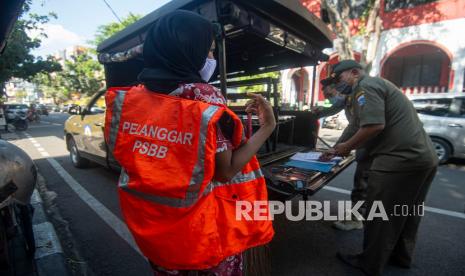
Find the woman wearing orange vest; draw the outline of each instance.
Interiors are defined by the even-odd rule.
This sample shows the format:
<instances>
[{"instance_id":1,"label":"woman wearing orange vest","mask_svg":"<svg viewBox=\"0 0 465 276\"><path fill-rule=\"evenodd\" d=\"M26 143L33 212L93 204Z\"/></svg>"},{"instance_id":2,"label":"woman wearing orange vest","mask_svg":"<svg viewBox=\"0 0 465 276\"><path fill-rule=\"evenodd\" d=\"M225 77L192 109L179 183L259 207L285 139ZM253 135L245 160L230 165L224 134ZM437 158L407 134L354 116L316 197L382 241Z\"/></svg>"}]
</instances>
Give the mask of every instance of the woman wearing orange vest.
<instances>
[{"instance_id":1,"label":"woman wearing orange vest","mask_svg":"<svg viewBox=\"0 0 465 276\"><path fill-rule=\"evenodd\" d=\"M249 139L245 138L241 121L234 113L225 106L226 101L219 90L207 83L215 70L216 62L213 58L213 27L209 21L194 13L186 11L175 11L160 18L148 32L144 44L144 70L139 74L140 85L127 88L110 88L106 96L107 105L105 134L106 140L113 154L123 168L119 182L120 203L125 221L143 254L149 259L155 275L186 275L195 271L199 275L243 275L243 251L269 243L275 233L270 220L251 220L236 216L237 202L262 202L267 210L267 194L265 181L255 154L275 129L275 118L270 104L260 95L252 95L252 100L247 103L246 111L258 114L261 126ZM253 216L253 211L249 211L248 215Z\"/></svg>"}]
</instances>

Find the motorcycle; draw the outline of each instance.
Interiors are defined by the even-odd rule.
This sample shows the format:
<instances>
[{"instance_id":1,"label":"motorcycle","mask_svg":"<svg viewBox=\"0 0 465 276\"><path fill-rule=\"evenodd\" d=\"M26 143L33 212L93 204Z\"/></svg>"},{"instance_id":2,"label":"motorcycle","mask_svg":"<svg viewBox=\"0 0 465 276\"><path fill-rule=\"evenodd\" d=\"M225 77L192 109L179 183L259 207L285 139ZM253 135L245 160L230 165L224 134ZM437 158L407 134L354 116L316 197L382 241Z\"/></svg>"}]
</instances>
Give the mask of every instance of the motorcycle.
<instances>
[{"instance_id":1,"label":"motorcycle","mask_svg":"<svg viewBox=\"0 0 465 276\"><path fill-rule=\"evenodd\" d=\"M28 122L26 113L23 111L7 111L5 118L6 118L6 123L14 126L16 130L24 131L27 130L28 126Z\"/></svg>"},{"instance_id":2,"label":"motorcycle","mask_svg":"<svg viewBox=\"0 0 465 276\"><path fill-rule=\"evenodd\" d=\"M27 114L27 118L29 121L30 122L40 122L41 119L39 114L37 110L29 110Z\"/></svg>"},{"instance_id":3,"label":"motorcycle","mask_svg":"<svg viewBox=\"0 0 465 276\"><path fill-rule=\"evenodd\" d=\"M13 251L11 247L15 244L19 244L21 249L31 258L34 256L35 249L35 240L32 225L33 206L29 203L37 180L37 168L29 156L22 150L18 147L10 143L0 139L0 270L14 267L14 256L12 256L17 247Z\"/></svg>"}]
</instances>

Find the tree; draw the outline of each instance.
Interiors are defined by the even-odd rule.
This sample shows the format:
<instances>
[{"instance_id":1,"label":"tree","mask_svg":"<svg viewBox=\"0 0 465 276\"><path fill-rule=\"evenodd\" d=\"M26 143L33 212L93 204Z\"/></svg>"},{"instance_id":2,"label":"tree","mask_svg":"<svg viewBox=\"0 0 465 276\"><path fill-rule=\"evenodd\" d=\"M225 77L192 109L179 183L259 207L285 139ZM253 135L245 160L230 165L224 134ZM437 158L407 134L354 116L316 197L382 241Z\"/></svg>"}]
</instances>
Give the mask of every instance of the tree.
<instances>
[{"instance_id":1,"label":"tree","mask_svg":"<svg viewBox=\"0 0 465 276\"><path fill-rule=\"evenodd\" d=\"M39 74L32 80L46 96L53 98L55 105L71 98L71 93L77 93L91 96L103 88L104 84L103 75L103 67L95 58L96 48L89 48L78 52L68 60L65 61L63 71L52 74ZM139 19L142 16L130 14L124 18L121 23L115 22L99 26L95 35L95 39L89 42L96 47L96 46L109 37L118 32Z\"/></svg>"},{"instance_id":2,"label":"tree","mask_svg":"<svg viewBox=\"0 0 465 276\"><path fill-rule=\"evenodd\" d=\"M70 99L72 93L77 93L81 95L87 95L91 96L103 88L104 84L103 75L103 67L94 57L91 49L82 49L68 60L66 60L62 71L53 73L52 74L44 73L37 74L35 78L32 81L38 86L39 90L49 97L53 98L55 104Z\"/></svg>"},{"instance_id":3,"label":"tree","mask_svg":"<svg viewBox=\"0 0 465 276\"><path fill-rule=\"evenodd\" d=\"M71 90L67 87L65 79L62 72L57 72L55 73L40 73L36 74L32 81L37 87L39 91L43 93L45 97L52 98L55 105L57 105L71 98Z\"/></svg>"},{"instance_id":4,"label":"tree","mask_svg":"<svg viewBox=\"0 0 465 276\"><path fill-rule=\"evenodd\" d=\"M52 18L56 18L55 14L51 13L47 15L28 14L27 19L26 16L30 9L31 0L29 0L24 3L20 18L15 24L8 40L5 50L0 59L0 91L3 91L4 83L13 77L16 77L28 80L32 79L38 72L51 72L60 70L62 67L51 58L44 59L40 58L36 58L30 53L34 49L40 47L41 42L41 38L47 37L45 33L41 32L38 37L33 38L27 33L33 30L37 30L41 31L40 25L48 22Z\"/></svg>"},{"instance_id":5,"label":"tree","mask_svg":"<svg viewBox=\"0 0 465 276\"><path fill-rule=\"evenodd\" d=\"M86 49L74 57L73 55L71 58L72 59L65 62L65 70L59 75L62 75L66 84L67 88L74 92L80 93L81 94L92 95L99 91L104 86L103 79L103 68L101 64L93 57L89 49Z\"/></svg>"},{"instance_id":6,"label":"tree","mask_svg":"<svg viewBox=\"0 0 465 276\"><path fill-rule=\"evenodd\" d=\"M340 59L354 59L354 52L352 46L352 41L353 37L350 28L349 23L351 19L350 15L354 8L350 0L341 0L337 1L331 0L322 0L322 8L327 11L333 32L337 34L338 40L335 41L335 48L339 55ZM382 21L380 16L381 0L366 0L365 10L360 18L360 24L361 26L356 35L362 36L362 41L361 58L360 63L365 66L366 69L369 73L376 53L382 29Z\"/></svg>"},{"instance_id":7,"label":"tree","mask_svg":"<svg viewBox=\"0 0 465 276\"><path fill-rule=\"evenodd\" d=\"M105 40L111 36L122 30L128 26L132 24L141 18L143 16L130 13L127 17L123 18L121 22L114 22L107 24L99 26L95 35L95 39L90 42L94 45L97 46Z\"/></svg>"},{"instance_id":8,"label":"tree","mask_svg":"<svg viewBox=\"0 0 465 276\"><path fill-rule=\"evenodd\" d=\"M96 48L88 48L77 52L74 56L64 62L64 66L62 71L51 74L43 73L36 75L33 81L39 88L39 90L49 97L53 98L55 105L71 98L72 93L76 93L83 95L91 96L100 90L104 87L104 76L103 67L95 58ZM127 17L123 18L122 23L114 22L104 25L98 27L94 40L89 42L95 47L103 41L138 20L141 16L130 13Z\"/></svg>"}]
</instances>

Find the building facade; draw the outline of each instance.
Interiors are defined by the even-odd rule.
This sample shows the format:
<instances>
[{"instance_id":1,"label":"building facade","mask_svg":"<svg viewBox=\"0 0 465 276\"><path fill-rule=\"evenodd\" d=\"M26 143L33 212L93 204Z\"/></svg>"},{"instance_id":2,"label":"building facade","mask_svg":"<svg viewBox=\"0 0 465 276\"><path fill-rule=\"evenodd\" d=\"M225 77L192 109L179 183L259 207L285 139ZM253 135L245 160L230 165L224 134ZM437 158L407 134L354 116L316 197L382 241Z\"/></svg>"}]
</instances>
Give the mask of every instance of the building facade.
<instances>
[{"instance_id":1,"label":"building facade","mask_svg":"<svg viewBox=\"0 0 465 276\"><path fill-rule=\"evenodd\" d=\"M465 25L465 0L382 0L380 14L383 26L370 75L383 77L391 81L401 88L407 95L427 93L465 93L465 41L462 36ZM321 103L324 99L319 86L319 80L326 77L328 64L335 64L338 60L337 53L332 49L327 49L331 59L317 66L315 74L315 86L312 87L313 67L308 67L282 71L283 95L283 100L296 107L309 106L312 102ZM353 33L356 33L360 23L359 17L365 9L367 0L350 1L355 7L351 15L352 19L350 23ZM303 6L319 17L321 13L321 0L302 0ZM352 44L358 59L361 49L361 38L355 36Z\"/></svg>"}]
</instances>

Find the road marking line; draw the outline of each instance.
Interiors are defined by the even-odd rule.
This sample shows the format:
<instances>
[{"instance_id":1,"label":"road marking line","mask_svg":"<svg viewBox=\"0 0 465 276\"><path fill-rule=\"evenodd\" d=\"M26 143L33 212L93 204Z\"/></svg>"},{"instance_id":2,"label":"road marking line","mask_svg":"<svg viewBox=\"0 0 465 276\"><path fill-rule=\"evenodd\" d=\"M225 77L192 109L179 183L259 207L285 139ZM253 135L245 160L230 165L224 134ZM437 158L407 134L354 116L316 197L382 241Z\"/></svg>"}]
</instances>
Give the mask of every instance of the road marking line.
<instances>
[{"instance_id":1,"label":"road marking line","mask_svg":"<svg viewBox=\"0 0 465 276\"><path fill-rule=\"evenodd\" d=\"M438 214L454 217L458 218L465 219L465 214L463 213L437 208L425 206L424 209L425 211ZM329 191L331 191L348 195L352 194L350 190L348 190L330 186L326 186L322 188Z\"/></svg>"},{"instance_id":2,"label":"road marking line","mask_svg":"<svg viewBox=\"0 0 465 276\"><path fill-rule=\"evenodd\" d=\"M428 211L434 213L450 216L460 218L465 219L465 214L460 213L460 212L445 210L446 209L442 209L431 207L425 206L425 211Z\"/></svg>"},{"instance_id":3,"label":"road marking line","mask_svg":"<svg viewBox=\"0 0 465 276\"><path fill-rule=\"evenodd\" d=\"M49 163L68 185L79 197L86 204L105 222L124 240L138 253L145 258L143 254L140 251L127 227L120 219L95 198L72 177L55 159L51 158L46 159ZM42 148L38 148L39 152L44 156L47 157L50 155ZM26 137L29 134L25 133Z\"/></svg>"},{"instance_id":4,"label":"road marking line","mask_svg":"<svg viewBox=\"0 0 465 276\"><path fill-rule=\"evenodd\" d=\"M43 123L51 125L59 126L63 126L63 124L55 123L46 121L42 121Z\"/></svg>"},{"instance_id":5,"label":"road marking line","mask_svg":"<svg viewBox=\"0 0 465 276\"><path fill-rule=\"evenodd\" d=\"M27 127L30 129L39 128L49 128L53 126L50 125L39 125L35 126L31 126Z\"/></svg>"},{"instance_id":6,"label":"road marking line","mask_svg":"<svg viewBox=\"0 0 465 276\"><path fill-rule=\"evenodd\" d=\"M142 256L143 256L136 244L132 236L124 223L115 215L96 199L75 180L55 159L51 158L47 158L47 160L68 185L81 199L85 203L105 222L124 240L137 252Z\"/></svg>"}]
</instances>

